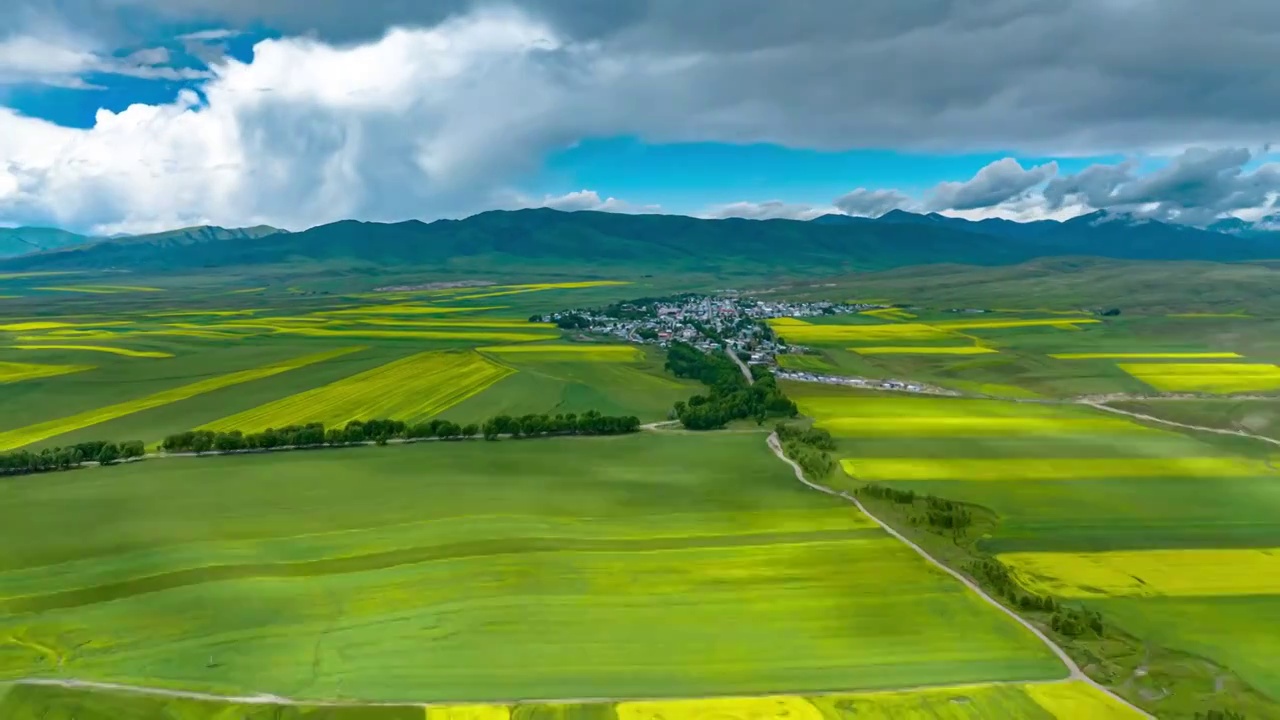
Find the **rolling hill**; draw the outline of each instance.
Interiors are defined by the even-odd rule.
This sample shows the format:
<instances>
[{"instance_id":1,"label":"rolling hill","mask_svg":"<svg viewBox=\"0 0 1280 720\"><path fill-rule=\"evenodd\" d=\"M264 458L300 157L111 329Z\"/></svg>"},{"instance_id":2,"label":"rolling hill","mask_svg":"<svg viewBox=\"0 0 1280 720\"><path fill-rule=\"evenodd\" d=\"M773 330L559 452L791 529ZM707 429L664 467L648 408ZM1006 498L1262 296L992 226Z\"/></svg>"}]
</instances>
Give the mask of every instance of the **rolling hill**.
<instances>
[{"instance_id":1,"label":"rolling hill","mask_svg":"<svg viewBox=\"0 0 1280 720\"><path fill-rule=\"evenodd\" d=\"M122 269L143 272L259 265L328 263L431 267L442 270L483 272L510 266L625 268L632 270L673 270L727 274L786 271L834 273L940 263L994 266L1015 264L1039 257L1088 256L1136 260L1196 260L1220 262L1280 258L1280 243L1268 237L1238 236L1100 212L1063 222L1018 223L1006 220L970 221L933 214L921 215L897 211L877 219L827 216L806 222L789 220L701 219L676 215L643 215L527 209L485 212L462 220L412 221L388 224L347 220L292 233L263 227L233 230L207 227L96 242L0 260L3 270Z\"/></svg>"}]
</instances>

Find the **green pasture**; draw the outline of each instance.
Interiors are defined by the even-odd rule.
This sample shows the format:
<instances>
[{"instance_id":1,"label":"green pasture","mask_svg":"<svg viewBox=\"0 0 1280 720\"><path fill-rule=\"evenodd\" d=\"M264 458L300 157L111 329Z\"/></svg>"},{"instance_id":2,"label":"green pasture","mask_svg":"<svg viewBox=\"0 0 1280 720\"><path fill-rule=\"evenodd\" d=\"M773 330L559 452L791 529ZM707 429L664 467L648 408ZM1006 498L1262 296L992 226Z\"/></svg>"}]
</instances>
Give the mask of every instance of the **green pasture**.
<instances>
[{"instance_id":1,"label":"green pasture","mask_svg":"<svg viewBox=\"0 0 1280 720\"><path fill-rule=\"evenodd\" d=\"M862 688L1058 677L1064 670L1040 643L842 503L803 488L767 450L760 433L645 435L625 437L449 443L159 461L0 483L0 523L8 551L0 568L0 677L59 676L227 692L268 692L302 698L355 697L372 700L472 700L521 697L640 696Z\"/></svg>"},{"instance_id":2,"label":"green pasture","mask_svg":"<svg viewBox=\"0 0 1280 720\"><path fill-rule=\"evenodd\" d=\"M1242 399L1222 398L1218 399L1163 401L1121 401L1108 403L1116 408L1195 426L1239 431L1280 440L1280 399Z\"/></svg>"}]
</instances>

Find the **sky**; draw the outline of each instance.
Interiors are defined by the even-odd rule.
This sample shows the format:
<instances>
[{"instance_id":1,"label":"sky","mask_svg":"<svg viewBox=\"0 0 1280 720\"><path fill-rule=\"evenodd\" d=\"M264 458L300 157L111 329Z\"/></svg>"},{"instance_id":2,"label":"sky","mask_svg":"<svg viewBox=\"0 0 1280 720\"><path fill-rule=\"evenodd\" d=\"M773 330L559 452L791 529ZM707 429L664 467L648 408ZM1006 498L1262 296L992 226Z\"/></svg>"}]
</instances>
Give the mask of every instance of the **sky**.
<instances>
[{"instance_id":1,"label":"sky","mask_svg":"<svg viewBox=\"0 0 1280 720\"><path fill-rule=\"evenodd\" d=\"M0 225L45 225L98 234L139 233L203 224L233 227L267 224L295 230L347 218L376 221L462 217L487 210L529 207L805 220L828 213L874 216L897 209L973 218L1060 219L1104 209L1201 226L1230 215L1253 221L1271 215L1280 192L1280 72L1280 2L1255 0L612 0L7 0L0 4Z\"/></svg>"}]
</instances>

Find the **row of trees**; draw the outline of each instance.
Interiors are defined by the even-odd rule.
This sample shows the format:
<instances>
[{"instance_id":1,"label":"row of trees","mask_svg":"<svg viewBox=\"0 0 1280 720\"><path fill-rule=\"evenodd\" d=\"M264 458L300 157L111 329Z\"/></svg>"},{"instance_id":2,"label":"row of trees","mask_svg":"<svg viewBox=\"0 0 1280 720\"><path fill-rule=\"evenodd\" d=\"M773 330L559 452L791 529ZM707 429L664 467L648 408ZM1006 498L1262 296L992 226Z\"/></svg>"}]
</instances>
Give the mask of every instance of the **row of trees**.
<instances>
[{"instance_id":1,"label":"row of trees","mask_svg":"<svg viewBox=\"0 0 1280 720\"><path fill-rule=\"evenodd\" d=\"M460 424L438 419L410 425L398 420L377 419L364 421L352 421L341 427L326 428L322 423L290 426L246 434L239 431L221 432L198 430L174 434L165 438L160 447L167 452L224 452L351 445L368 443L385 444L391 440L419 440L428 439L451 440L471 439L480 436L492 441L505 436L517 438L556 435L611 435L635 432L640 429L640 420L633 416L605 416L595 410L581 414L531 414L518 417L498 415L481 423Z\"/></svg>"},{"instance_id":2,"label":"row of trees","mask_svg":"<svg viewBox=\"0 0 1280 720\"><path fill-rule=\"evenodd\" d=\"M120 443L104 441L90 441L66 447L48 448L37 451L21 450L0 454L0 476L22 475L67 470L79 467L88 461L108 465L121 461L144 457L145 446L140 440Z\"/></svg>"},{"instance_id":3,"label":"row of trees","mask_svg":"<svg viewBox=\"0 0 1280 720\"><path fill-rule=\"evenodd\" d=\"M1024 611L1039 611L1051 614L1050 625L1053 630L1070 637L1092 634L1100 638L1105 630L1101 614L1095 611L1061 605L1050 596L1024 592L1010 571L997 559L988 557L971 562L965 568L968 573L1003 597L1011 604Z\"/></svg>"},{"instance_id":4,"label":"row of trees","mask_svg":"<svg viewBox=\"0 0 1280 720\"><path fill-rule=\"evenodd\" d=\"M923 523L932 528L952 531L958 538L974 522L971 510L964 504L930 495L921 496L909 489L901 490L874 483L870 483L859 488L856 492L861 496L885 500L914 508L917 500L923 500L923 514L908 514L908 521L917 525Z\"/></svg>"},{"instance_id":5,"label":"row of trees","mask_svg":"<svg viewBox=\"0 0 1280 720\"><path fill-rule=\"evenodd\" d=\"M830 455L828 451L836 449L835 442L828 431L818 428L803 428L789 425L785 423L778 423L775 427L775 433L779 438L785 455L799 465L806 475L821 481L836 469L836 462Z\"/></svg>"},{"instance_id":6,"label":"row of trees","mask_svg":"<svg viewBox=\"0 0 1280 720\"><path fill-rule=\"evenodd\" d=\"M678 377L694 379L709 387L709 394L692 396L688 401L677 402L674 409L675 415L687 429L706 430L722 428L732 420L752 418L762 425L769 417L795 417L798 413L795 403L783 394L771 373L762 368L753 373L753 382L748 382L735 362L722 351L704 353L693 346L682 342L673 342L668 349L666 369Z\"/></svg>"}]
</instances>

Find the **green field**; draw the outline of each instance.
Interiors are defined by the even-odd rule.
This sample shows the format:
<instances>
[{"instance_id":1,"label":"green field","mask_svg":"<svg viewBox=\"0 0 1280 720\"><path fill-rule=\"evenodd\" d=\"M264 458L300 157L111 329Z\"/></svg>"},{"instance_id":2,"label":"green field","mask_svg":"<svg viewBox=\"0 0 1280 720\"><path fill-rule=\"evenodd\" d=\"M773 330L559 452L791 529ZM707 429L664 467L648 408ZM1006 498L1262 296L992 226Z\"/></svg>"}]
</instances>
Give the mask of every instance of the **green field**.
<instances>
[{"instance_id":1,"label":"green field","mask_svg":"<svg viewBox=\"0 0 1280 720\"><path fill-rule=\"evenodd\" d=\"M1223 399L1206 400L1150 401L1120 401L1108 403L1119 409L1196 426L1244 432L1280 440L1280 400L1250 399Z\"/></svg>"},{"instance_id":2,"label":"green field","mask_svg":"<svg viewBox=\"0 0 1280 720\"><path fill-rule=\"evenodd\" d=\"M1098 558L1106 552L1208 549L1272 549L1280 546L1280 471L1270 464L1273 449L1250 440L1173 432L1081 407L962 399L876 396L827 386L787 384L802 409L835 434L845 469L857 477L844 483L869 480L980 506L996 513L996 528L976 542L979 549L1003 558L1032 553L1044 568L1069 555ZM1206 658L1235 672L1264 693L1280 698L1280 675L1274 673L1275 617L1280 617L1280 592L1264 589L1244 596L1212 589L1205 571L1157 566L1119 570L1149 584L1163 572L1185 579L1188 587L1171 596L1154 587L1147 597L1092 597L1084 603L1145 641ZM1038 581L1071 582L1088 565L1075 564L1041 577ZM1225 552L1214 572L1249 574L1248 568L1231 564L1245 554ZM1176 405L1175 400L1147 405Z\"/></svg>"},{"instance_id":3,"label":"green field","mask_svg":"<svg viewBox=\"0 0 1280 720\"><path fill-rule=\"evenodd\" d=\"M0 485L0 525L9 539L1 577L0 672L4 677L57 676L229 692L266 692L301 698L353 697L369 700L469 700L520 697L672 696L785 689L805 691L1061 677L1064 669L1039 641L877 529L848 505L805 489L767 452L761 434L644 435L619 438L453 443L142 463L106 471L83 471Z\"/></svg>"}]
</instances>

